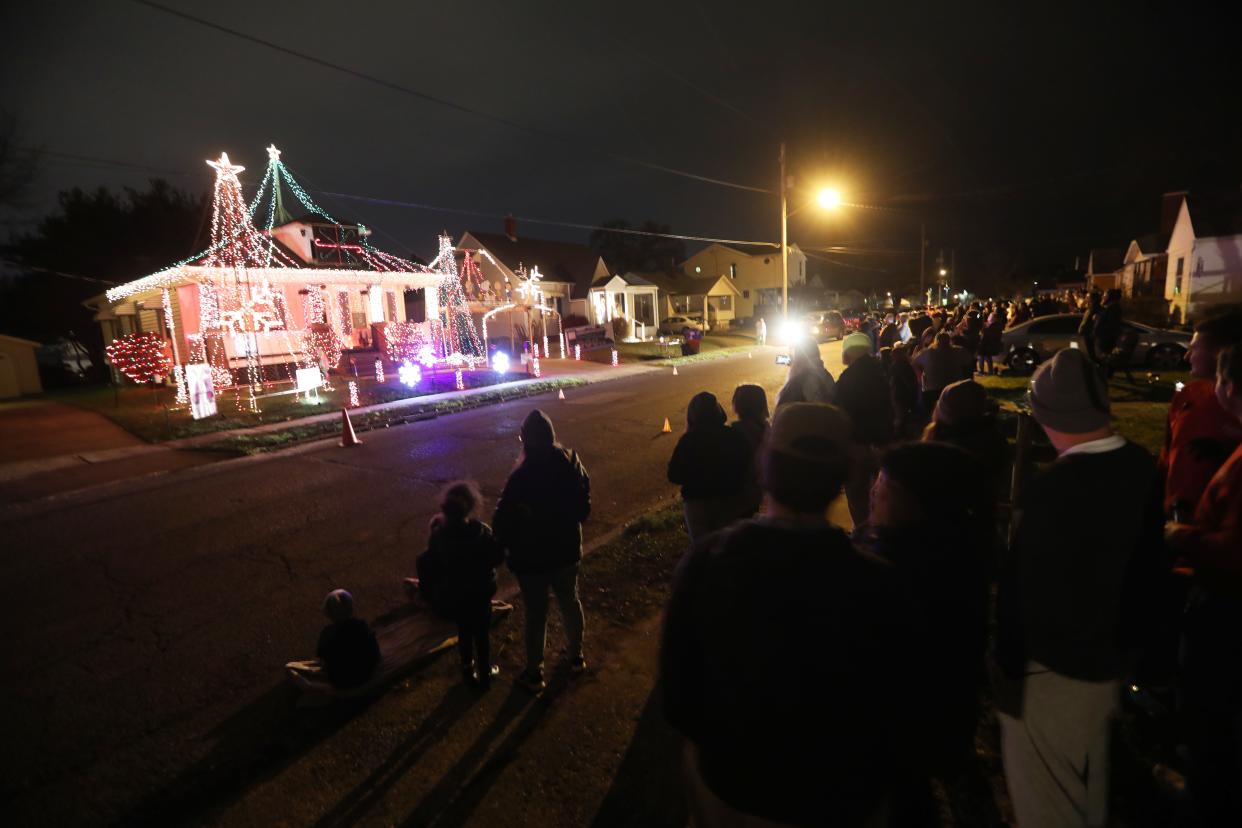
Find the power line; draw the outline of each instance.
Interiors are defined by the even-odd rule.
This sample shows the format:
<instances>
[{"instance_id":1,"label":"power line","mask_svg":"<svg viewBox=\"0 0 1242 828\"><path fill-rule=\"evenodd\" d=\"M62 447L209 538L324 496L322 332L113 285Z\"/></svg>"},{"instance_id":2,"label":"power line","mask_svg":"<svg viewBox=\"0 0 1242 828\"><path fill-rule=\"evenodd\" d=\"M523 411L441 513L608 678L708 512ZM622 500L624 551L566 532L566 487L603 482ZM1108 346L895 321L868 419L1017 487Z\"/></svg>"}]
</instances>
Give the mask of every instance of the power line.
<instances>
[{"instance_id":1,"label":"power line","mask_svg":"<svg viewBox=\"0 0 1242 828\"><path fill-rule=\"evenodd\" d=\"M130 0L136 3L229 35L380 86L424 101L487 120L555 142L572 149L586 149L599 155L630 164L698 181L751 192L771 194L771 190L693 173L587 145L576 138L572 138L467 106L445 98L433 95L281 45L276 43L149 0Z\"/></svg>"},{"instance_id":2,"label":"power line","mask_svg":"<svg viewBox=\"0 0 1242 828\"><path fill-rule=\"evenodd\" d=\"M599 231L691 241L698 241L740 245L749 245L779 248L779 243L771 242L737 240L681 234L665 233L628 228L620 228L523 216L512 216L517 220L528 223L594 231ZM384 206L392 206L496 219L504 219L510 216L490 212L444 207L420 203L371 197L330 191L310 190L318 194L343 199L359 201Z\"/></svg>"},{"instance_id":3,"label":"power line","mask_svg":"<svg viewBox=\"0 0 1242 828\"><path fill-rule=\"evenodd\" d=\"M8 259L0 259L0 263L6 264L23 270L58 276L71 279L92 282L110 286L117 286L122 283L113 281L59 271L45 268Z\"/></svg>"}]
</instances>

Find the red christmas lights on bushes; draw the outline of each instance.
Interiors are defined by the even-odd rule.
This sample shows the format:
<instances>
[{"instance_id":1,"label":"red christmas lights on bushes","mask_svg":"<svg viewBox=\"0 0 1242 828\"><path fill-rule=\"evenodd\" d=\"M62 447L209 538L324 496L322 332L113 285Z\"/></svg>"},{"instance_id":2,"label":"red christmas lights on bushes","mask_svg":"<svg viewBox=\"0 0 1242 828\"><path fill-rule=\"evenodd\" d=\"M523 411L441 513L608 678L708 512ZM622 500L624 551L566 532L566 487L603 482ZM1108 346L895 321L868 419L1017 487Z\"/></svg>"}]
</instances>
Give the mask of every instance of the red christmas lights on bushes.
<instances>
[{"instance_id":1,"label":"red christmas lights on bushes","mask_svg":"<svg viewBox=\"0 0 1242 828\"><path fill-rule=\"evenodd\" d=\"M172 361L166 349L166 343L155 333L146 332L129 334L113 341L105 350L109 361L113 367L132 380L139 383L149 383L164 379L172 369Z\"/></svg>"}]
</instances>

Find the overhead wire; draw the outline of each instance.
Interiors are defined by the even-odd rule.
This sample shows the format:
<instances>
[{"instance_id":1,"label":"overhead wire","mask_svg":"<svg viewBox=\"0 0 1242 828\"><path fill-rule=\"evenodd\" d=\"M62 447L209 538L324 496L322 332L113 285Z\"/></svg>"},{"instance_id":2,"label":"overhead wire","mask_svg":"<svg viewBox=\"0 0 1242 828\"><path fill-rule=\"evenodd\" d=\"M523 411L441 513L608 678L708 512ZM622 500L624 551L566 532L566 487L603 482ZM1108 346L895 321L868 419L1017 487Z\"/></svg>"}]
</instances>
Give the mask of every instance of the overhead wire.
<instances>
[{"instance_id":1,"label":"overhead wire","mask_svg":"<svg viewBox=\"0 0 1242 828\"><path fill-rule=\"evenodd\" d=\"M130 0L135 3L302 60L433 104L496 123L552 141L574 150L588 150L595 154L633 165L697 181L740 190L772 195L772 190L699 174L585 144L581 139L519 122L509 118L484 111L440 96L434 95L294 49L150 0Z\"/></svg>"}]
</instances>

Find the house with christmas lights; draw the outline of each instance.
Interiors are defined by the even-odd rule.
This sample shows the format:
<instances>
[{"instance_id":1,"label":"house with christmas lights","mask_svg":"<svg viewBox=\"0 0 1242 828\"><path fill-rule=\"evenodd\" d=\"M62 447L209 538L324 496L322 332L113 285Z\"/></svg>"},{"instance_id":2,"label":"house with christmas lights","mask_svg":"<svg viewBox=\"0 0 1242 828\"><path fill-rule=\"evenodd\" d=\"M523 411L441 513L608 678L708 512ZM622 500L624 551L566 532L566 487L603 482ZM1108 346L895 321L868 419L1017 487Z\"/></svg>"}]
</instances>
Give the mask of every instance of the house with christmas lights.
<instances>
[{"instance_id":1,"label":"house with christmas lights","mask_svg":"<svg viewBox=\"0 0 1242 828\"><path fill-rule=\"evenodd\" d=\"M184 391L184 368L189 365L209 366L215 387L248 386L252 407L261 390L283 380L293 381L296 370L318 366L324 377L340 365L347 350L394 362L414 356L422 361L468 363L487 359L462 294L450 238L442 236L438 258L426 266L375 249L366 226L336 220L312 201L281 162L279 149L268 147L268 167L251 202L244 200L238 175L243 169L224 155L208 164L217 170L209 249L157 272L111 289L92 302L106 342L137 332L155 333L166 340L180 397ZM406 294L419 291L425 318L413 321L406 318ZM288 189L306 212L294 218L284 209L282 189Z\"/></svg>"},{"instance_id":2,"label":"house with christmas lights","mask_svg":"<svg viewBox=\"0 0 1242 828\"><path fill-rule=\"evenodd\" d=\"M516 223L513 219L507 219L504 233L468 231L461 238L457 248L470 252L484 279L489 285L496 302L511 301L525 273L538 268L541 275L540 286L545 303L563 317L579 316L585 318L592 324L602 324L602 320L593 315L588 303L588 293L597 280L610 274L610 269L602 257L588 246L575 243L518 237Z\"/></svg>"}]
</instances>

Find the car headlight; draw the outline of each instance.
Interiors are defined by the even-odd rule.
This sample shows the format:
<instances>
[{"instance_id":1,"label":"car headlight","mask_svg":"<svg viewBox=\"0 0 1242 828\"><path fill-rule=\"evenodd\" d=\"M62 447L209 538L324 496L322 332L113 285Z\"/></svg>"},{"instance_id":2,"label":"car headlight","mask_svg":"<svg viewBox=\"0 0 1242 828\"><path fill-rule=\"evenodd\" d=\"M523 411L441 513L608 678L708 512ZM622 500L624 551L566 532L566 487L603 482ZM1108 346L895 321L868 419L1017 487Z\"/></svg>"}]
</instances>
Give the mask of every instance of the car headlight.
<instances>
[{"instance_id":1,"label":"car headlight","mask_svg":"<svg viewBox=\"0 0 1242 828\"><path fill-rule=\"evenodd\" d=\"M813 327L812 329L812 333L818 334L821 332L819 327Z\"/></svg>"}]
</instances>

